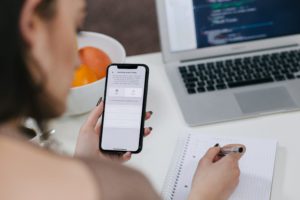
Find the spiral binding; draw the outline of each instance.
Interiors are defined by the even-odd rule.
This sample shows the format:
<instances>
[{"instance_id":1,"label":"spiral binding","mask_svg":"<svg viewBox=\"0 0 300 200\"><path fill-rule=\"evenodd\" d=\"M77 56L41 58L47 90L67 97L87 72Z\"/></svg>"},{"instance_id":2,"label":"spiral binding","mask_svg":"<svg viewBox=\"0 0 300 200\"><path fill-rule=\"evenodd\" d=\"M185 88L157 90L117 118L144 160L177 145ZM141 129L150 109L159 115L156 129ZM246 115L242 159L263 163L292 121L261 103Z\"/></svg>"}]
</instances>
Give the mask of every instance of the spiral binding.
<instances>
[{"instance_id":1,"label":"spiral binding","mask_svg":"<svg viewBox=\"0 0 300 200\"><path fill-rule=\"evenodd\" d=\"M171 165L169 169L170 169L166 178L163 191L162 192L162 196L164 200L174 200L174 196L177 189L177 185L180 178L183 166L190 141L191 137L190 133L186 136L180 137L177 143L176 149L174 153Z\"/></svg>"}]
</instances>

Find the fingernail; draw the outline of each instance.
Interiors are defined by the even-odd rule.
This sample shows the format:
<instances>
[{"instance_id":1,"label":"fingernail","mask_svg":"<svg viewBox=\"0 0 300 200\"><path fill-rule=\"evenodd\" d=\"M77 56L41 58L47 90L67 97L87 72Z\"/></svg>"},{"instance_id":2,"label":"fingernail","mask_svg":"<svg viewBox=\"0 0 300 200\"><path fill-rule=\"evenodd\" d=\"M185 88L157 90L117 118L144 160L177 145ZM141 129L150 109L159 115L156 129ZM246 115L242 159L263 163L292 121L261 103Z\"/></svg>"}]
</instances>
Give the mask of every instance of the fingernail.
<instances>
[{"instance_id":1,"label":"fingernail","mask_svg":"<svg viewBox=\"0 0 300 200\"><path fill-rule=\"evenodd\" d=\"M239 148L239 153L243 153L244 152L244 148L242 147Z\"/></svg>"},{"instance_id":2,"label":"fingernail","mask_svg":"<svg viewBox=\"0 0 300 200\"><path fill-rule=\"evenodd\" d=\"M97 103L96 107L99 106L102 101L103 98L101 96Z\"/></svg>"},{"instance_id":3,"label":"fingernail","mask_svg":"<svg viewBox=\"0 0 300 200\"><path fill-rule=\"evenodd\" d=\"M219 143L218 143L213 146L215 147L219 147Z\"/></svg>"},{"instance_id":4,"label":"fingernail","mask_svg":"<svg viewBox=\"0 0 300 200\"><path fill-rule=\"evenodd\" d=\"M153 111L149 111L150 114L153 115Z\"/></svg>"},{"instance_id":5,"label":"fingernail","mask_svg":"<svg viewBox=\"0 0 300 200\"><path fill-rule=\"evenodd\" d=\"M154 129L151 127L149 127L149 130L152 131Z\"/></svg>"}]
</instances>

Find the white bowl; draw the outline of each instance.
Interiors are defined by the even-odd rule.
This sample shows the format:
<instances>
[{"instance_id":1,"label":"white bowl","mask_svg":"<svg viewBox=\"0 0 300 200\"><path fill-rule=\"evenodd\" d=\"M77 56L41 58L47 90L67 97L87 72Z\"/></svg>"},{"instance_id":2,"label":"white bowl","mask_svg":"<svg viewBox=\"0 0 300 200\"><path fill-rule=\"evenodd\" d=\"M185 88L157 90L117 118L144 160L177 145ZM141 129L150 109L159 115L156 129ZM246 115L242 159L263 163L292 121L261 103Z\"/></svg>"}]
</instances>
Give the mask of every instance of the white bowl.
<instances>
[{"instance_id":1,"label":"white bowl","mask_svg":"<svg viewBox=\"0 0 300 200\"><path fill-rule=\"evenodd\" d=\"M92 110L96 105L100 97L104 95L105 78L97 81L93 83L79 87L73 88L71 90L68 98L67 109L66 115L70 116L71 115L78 115L86 113ZM116 40L108 36L102 34L90 32L82 32L82 34L78 37L78 41L79 49L85 47L89 46L98 48L106 52L111 59L113 63L122 63L125 61L126 55L124 47Z\"/></svg>"}]
</instances>

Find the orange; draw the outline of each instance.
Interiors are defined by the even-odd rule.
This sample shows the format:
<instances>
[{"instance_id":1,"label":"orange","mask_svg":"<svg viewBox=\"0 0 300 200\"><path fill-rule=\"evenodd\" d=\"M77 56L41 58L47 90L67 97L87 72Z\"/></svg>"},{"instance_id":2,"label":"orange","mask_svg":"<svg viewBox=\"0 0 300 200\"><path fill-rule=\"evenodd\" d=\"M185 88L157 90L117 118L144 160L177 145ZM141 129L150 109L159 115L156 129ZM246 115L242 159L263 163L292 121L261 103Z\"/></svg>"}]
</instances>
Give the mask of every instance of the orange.
<instances>
[{"instance_id":1,"label":"orange","mask_svg":"<svg viewBox=\"0 0 300 200\"><path fill-rule=\"evenodd\" d=\"M81 62L89 67L97 74L97 78L100 79L106 77L106 72L107 68L112 62L109 56L103 51L97 48L93 47L85 47L79 50L79 52Z\"/></svg>"},{"instance_id":2,"label":"orange","mask_svg":"<svg viewBox=\"0 0 300 200\"><path fill-rule=\"evenodd\" d=\"M73 81L72 86L73 87L77 87L82 86L87 84L92 83L98 80L96 73L86 65L80 65L80 66L75 72Z\"/></svg>"}]
</instances>

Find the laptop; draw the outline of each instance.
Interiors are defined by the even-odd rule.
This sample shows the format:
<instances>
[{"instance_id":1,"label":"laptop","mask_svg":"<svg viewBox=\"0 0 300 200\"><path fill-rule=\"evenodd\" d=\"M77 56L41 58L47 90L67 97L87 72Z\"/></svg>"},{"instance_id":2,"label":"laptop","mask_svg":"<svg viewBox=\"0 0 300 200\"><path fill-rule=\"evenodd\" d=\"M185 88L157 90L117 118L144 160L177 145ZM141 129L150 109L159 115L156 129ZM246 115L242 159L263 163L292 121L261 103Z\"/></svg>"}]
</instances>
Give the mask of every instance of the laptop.
<instances>
[{"instance_id":1,"label":"laptop","mask_svg":"<svg viewBox=\"0 0 300 200\"><path fill-rule=\"evenodd\" d=\"M300 77L298 73L300 69L300 0L294 0L205 0L156 0L159 19L161 42L166 71L175 93L184 117L189 126L194 126L258 116L274 113L298 110L300 105Z\"/></svg>"}]
</instances>

